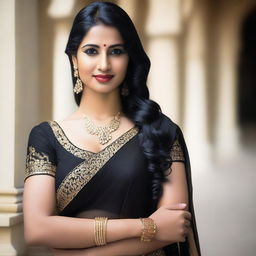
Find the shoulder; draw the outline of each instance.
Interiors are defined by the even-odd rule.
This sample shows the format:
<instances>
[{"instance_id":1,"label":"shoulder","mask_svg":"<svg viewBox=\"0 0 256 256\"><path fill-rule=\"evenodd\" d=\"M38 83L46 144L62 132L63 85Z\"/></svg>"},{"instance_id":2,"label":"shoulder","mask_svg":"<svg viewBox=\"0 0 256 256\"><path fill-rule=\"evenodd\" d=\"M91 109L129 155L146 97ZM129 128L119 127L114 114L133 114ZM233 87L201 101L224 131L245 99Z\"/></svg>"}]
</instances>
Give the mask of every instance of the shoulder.
<instances>
[{"instance_id":1,"label":"shoulder","mask_svg":"<svg viewBox=\"0 0 256 256\"><path fill-rule=\"evenodd\" d=\"M55 147L56 147L55 143L54 136L49 125L48 121L44 121L32 127L32 128L29 134L27 146L27 155L29 156L37 154L37 156L41 155L39 156L47 155L49 158L51 162L55 162Z\"/></svg>"},{"instance_id":2,"label":"shoulder","mask_svg":"<svg viewBox=\"0 0 256 256\"><path fill-rule=\"evenodd\" d=\"M48 136L52 135L51 123L54 121L44 121L42 122L37 124L32 127L30 131L30 136L45 136L50 135Z\"/></svg>"},{"instance_id":3,"label":"shoulder","mask_svg":"<svg viewBox=\"0 0 256 256\"><path fill-rule=\"evenodd\" d=\"M177 134L178 136L181 132L182 134L182 132L178 124L177 124L170 118L164 114L162 112L161 116L162 114L162 120L161 127L166 130L167 130L168 133L172 135L172 137L177 137Z\"/></svg>"},{"instance_id":4,"label":"shoulder","mask_svg":"<svg viewBox=\"0 0 256 256\"><path fill-rule=\"evenodd\" d=\"M53 145L54 139L54 135L50 125L51 124L49 123L53 121L43 121L43 122L37 124L32 127L29 133L28 140L28 144L43 145L50 144L48 145Z\"/></svg>"},{"instance_id":5,"label":"shoulder","mask_svg":"<svg viewBox=\"0 0 256 256\"><path fill-rule=\"evenodd\" d=\"M171 128L175 128L177 125L172 119L163 113L161 113L162 119L165 121L166 125L167 125Z\"/></svg>"},{"instance_id":6,"label":"shoulder","mask_svg":"<svg viewBox=\"0 0 256 256\"><path fill-rule=\"evenodd\" d=\"M171 146L174 146L178 144L182 147L180 148L182 148L186 147L184 137L182 130L179 126L178 124L177 124L173 121L167 116L164 114L162 114L162 119L164 120L163 122L163 126L165 126L164 130L168 133L171 139L171 143L170 141Z\"/></svg>"},{"instance_id":7,"label":"shoulder","mask_svg":"<svg viewBox=\"0 0 256 256\"><path fill-rule=\"evenodd\" d=\"M48 132L50 127L50 123L54 121L44 121L42 122L41 122L33 126L32 125L31 132Z\"/></svg>"},{"instance_id":8,"label":"shoulder","mask_svg":"<svg viewBox=\"0 0 256 256\"><path fill-rule=\"evenodd\" d=\"M28 141L27 150L26 163L25 176L25 180L31 176L42 174L46 174L55 177L56 154L53 139L49 129L50 129L49 123L46 121L38 124L33 127L30 132Z\"/></svg>"}]
</instances>

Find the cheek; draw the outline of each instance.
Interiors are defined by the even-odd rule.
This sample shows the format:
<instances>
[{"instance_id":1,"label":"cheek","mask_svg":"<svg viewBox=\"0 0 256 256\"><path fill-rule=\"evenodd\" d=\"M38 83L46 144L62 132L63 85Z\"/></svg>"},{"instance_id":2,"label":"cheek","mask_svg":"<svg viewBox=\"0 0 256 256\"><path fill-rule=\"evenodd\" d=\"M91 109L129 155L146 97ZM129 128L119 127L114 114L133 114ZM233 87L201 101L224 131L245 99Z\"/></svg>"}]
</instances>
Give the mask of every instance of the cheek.
<instances>
[{"instance_id":1,"label":"cheek","mask_svg":"<svg viewBox=\"0 0 256 256\"><path fill-rule=\"evenodd\" d=\"M89 72L93 69L94 65L92 61L84 60L85 61L81 62L80 66L79 66L81 71L85 73L88 72Z\"/></svg>"},{"instance_id":2,"label":"cheek","mask_svg":"<svg viewBox=\"0 0 256 256\"><path fill-rule=\"evenodd\" d=\"M128 59L123 59L119 61L116 63L116 69L117 69L119 73L125 74L128 66Z\"/></svg>"},{"instance_id":3,"label":"cheek","mask_svg":"<svg viewBox=\"0 0 256 256\"><path fill-rule=\"evenodd\" d=\"M86 56L87 55L78 55L77 62L78 60L78 67L80 71L81 72L85 72L89 71L93 68L94 64L95 61L91 58Z\"/></svg>"}]
</instances>

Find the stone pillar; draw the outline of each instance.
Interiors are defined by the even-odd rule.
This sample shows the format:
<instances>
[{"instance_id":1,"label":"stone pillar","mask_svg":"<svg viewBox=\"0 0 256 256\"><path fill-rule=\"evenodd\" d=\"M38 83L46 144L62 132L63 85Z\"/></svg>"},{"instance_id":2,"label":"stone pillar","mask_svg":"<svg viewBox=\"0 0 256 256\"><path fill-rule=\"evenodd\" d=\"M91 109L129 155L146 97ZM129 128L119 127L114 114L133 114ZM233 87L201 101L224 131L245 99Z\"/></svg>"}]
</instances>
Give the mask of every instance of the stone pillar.
<instances>
[{"instance_id":1,"label":"stone pillar","mask_svg":"<svg viewBox=\"0 0 256 256\"><path fill-rule=\"evenodd\" d=\"M218 36L219 40L217 45L218 49L217 61L218 85L218 90L217 95L218 103L216 107L217 111L215 128L216 132L215 134L216 140L216 155L219 160L223 160L228 158L232 159L235 155L240 153L239 136L239 130L237 118L237 75L240 39L240 30L244 13L246 13L246 9L250 7L249 1L245 1L239 5L232 5L229 3L221 3L218 10L219 14L217 26ZM229 13L228 17L226 16L227 10Z\"/></svg>"},{"instance_id":2,"label":"stone pillar","mask_svg":"<svg viewBox=\"0 0 256 256\"><path fill-rule=\"evenodd\" d=\"M148 39L148 43L147 52L151 60L151 70L149 76L149 85L151 96L151 98L160 104L164 113L177 123L180 121L179 100L179 73L178 52L179 54L178 45L178 36L180 32L180 0L164 0L156 1L150 0L149 3L148 17L146 25L146 35Z\"/></svg>"},{"instance_id":3,"label":"stone pillar","mask_svg":"<svg viewBox=\"0 0 256 256\"><path fill-rule=\"evenodd\" d=\"M187 31L185 45L185 72L184 70L185 78L185 89L184 102L185 106L184 121L184 129L188 146L190 150L191 160L193 166L198 167L206 164L209 156L209 149L207 133L207 118L206 85L206 52L205 29L206 21L205 1L198 1L195 6L190 18L187 22Z\"/></svg>"},{"instance_id":4,"label":"stone pillar","mask_svg":"<svg viewBox=\"0 0 256 256\"><path fill-rule=\"evenodd\" d=\"M59 120L64 118L74 111L77 106L74 99L72 87L72 81L69 61L67 55L64 53L69 34L69 29L71 25L71 20L70 22L60 21L56 21L55 25L54 42L54 48L53 46L54 52L52 57L53 65L53 120Z\"/></svg>"},{"instance_id":5,"label":"stone pillar","mask_svg":"<svg viewBox=\"0 0 256 256\"><path fill-rule=\"evenodd\" d=\"M52 29L52 54L48 56L47 62L52 63L52 92L50 92L52 95L52 120L59 120L64 118L72 112L76 108L76 104L74 98L72 88L72 83L71 72L68 58L66 54L65 55L65 50L70 30L72 25L73 19L76 13L76 9L80 9L80 3L76 4L76 0L67 0L63 5L63 1L55 0L48 3L50 4L44 7L47 14L47 19L51 19Z\"/></svg>"},{"instance_id":6,"label":"stone pillar","mask_svg":"<svg viewBox=\"0 0 256 256\"><path fill-rule=\"evenodd\" d=\"M31 126L38 122L38 108L37 103L38 99L37 88L38 83L37 76L38 63L37 52L37 1L33 0L2 0L0 3L0 21L1 41L0 54L2 61L2 65L0 71L0 107L1 127L0 138L1 142L0 153L0 163L1 161L0 178L0 255L4 256L25 255L26 247L24 243L23 232L23 222L22 205L23 183L27 139Z\"/></svg>"}]
</instances>

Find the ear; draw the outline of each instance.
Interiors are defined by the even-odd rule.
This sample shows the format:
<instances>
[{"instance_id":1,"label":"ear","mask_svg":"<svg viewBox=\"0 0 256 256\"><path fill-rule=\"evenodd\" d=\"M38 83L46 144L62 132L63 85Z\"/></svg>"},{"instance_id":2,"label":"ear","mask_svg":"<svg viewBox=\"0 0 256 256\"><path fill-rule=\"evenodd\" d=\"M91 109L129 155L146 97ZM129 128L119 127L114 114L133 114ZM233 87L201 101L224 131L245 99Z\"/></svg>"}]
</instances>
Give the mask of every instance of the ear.
<instances>
[{"instance_id":1,"label":"ear","mask_svg":"<svg viewBox=\"0 0 256 256\"><path fill-rule=\"evenodd\" d=\"M72 58L73 66L77 67L78 66L77 63L77 58L76 57L72 55Z\"/></svg>"}]
</instances>

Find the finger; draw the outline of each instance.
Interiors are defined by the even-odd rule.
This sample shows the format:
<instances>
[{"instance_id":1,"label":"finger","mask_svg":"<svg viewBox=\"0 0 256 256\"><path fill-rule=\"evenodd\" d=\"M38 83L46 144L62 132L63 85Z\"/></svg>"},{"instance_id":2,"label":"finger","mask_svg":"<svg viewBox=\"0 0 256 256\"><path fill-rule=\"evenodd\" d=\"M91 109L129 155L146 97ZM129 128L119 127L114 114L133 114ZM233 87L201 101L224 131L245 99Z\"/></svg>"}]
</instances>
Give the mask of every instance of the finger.
<instances>
[{"instance_id":1,"label":"finger","mask_svg":"<svg viewBox=\"0 0 256 256\"><path fill-rule=\"evenodd\" d=\"M184 227L183 229L182 236L187 237L189 235L191 228L189 227Z\"/></svg>"},{"instance_id":2,"label":"finger","mask_svg":"<svg viewBox=\"0 0 256 256\"><path fill-rule=\"evenodd\" d=\"M185 242L186 240L186 235L184 234L183 236L182 234L179 240L179 242Z\"/></svg>"},{"instance_id":3,"label":"finger","mask_svg":"<svg viewBox=\"0 0 256 256\"><path fill-rule=\"evenodd\" d=\"M185 221L185 227L190 228L191 224L190 221L186 220Z\"/></svg>"},{"instance_id":4,"label":"finger","mask_svg":"<svg viewBox=\"0 0 256 256\"><path fill-rule=\"evenodd\" d=\"M186 211L185 210L184 215L185 219L190 220L191 220L191 216L192 217L190 212Z\"/></svg>"},{"instance_id":5,"label":"finger","mask_svg":"<svg viewBox=\"0 0 256 256\"><path fill-rule=\"evenodd\" d=\"M171 210L182 210L186 208L187 204L183 203L178 203L180 204L174 204L168 207L165 207L166 209Z\"/></svg>"}]
</instances>

